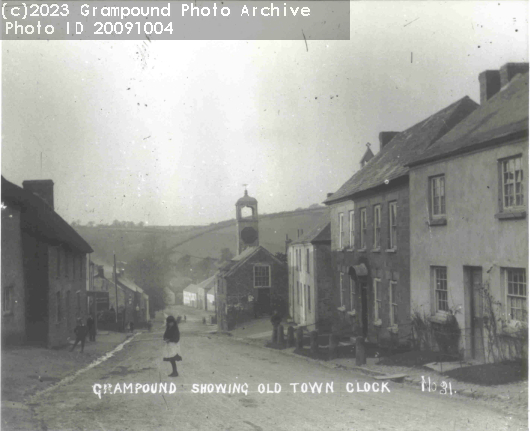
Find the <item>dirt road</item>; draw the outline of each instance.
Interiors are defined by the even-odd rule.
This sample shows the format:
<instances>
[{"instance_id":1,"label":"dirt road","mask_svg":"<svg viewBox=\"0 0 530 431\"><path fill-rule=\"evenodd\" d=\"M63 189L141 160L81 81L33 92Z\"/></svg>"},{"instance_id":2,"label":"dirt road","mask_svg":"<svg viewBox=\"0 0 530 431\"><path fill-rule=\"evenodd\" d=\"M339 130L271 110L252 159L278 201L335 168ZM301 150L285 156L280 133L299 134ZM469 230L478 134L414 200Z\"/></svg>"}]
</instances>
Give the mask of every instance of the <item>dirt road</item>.
<instances>
[{"instance_id":1,"label":"dirt road","mask_svg":"<svg viewBox=\"0 0 530 431\"><path fill-rule=\"evenodd\" d=\"M169 378L170 364L161 361L162 334L160 324L151 333L139 334L109 359L90 369L68 383L35 397L32 401L37 420L43 429L56 430L279 430L527 430L526 418L506 411L498 411L457 395L440 395L439 390L435 393L390 382L386 387L372 378L346 370L332 369L297 358L283 355L276 351L239 343L227 337L207 334L206 327L194 319L190 319L181 325L183 360L178 366L180 377ZM160 382L166 383L167 393L160 393ZM240 393L216 393L223 390L228 391ZM321 382L321 393L316 393Z\"/></svg>"}]
</instances>

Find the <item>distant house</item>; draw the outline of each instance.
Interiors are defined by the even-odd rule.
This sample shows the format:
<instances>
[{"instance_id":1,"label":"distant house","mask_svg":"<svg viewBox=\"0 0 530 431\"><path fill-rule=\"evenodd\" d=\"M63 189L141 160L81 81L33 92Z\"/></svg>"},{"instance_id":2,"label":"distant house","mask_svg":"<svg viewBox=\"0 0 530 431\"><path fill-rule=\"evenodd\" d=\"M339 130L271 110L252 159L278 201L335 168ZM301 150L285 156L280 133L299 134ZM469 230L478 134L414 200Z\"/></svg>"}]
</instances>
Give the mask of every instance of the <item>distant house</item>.
<instances>
[{"instance_id":1,"label":"distant house","mask_svg":"<svg viewBox=\"0 0 530 431\"><path fill-rule=\"evenodd\" d=\"M74 336L73 331L77 318L87 319L87 255L93 251L84 239L65 221L54 211L53 184L52 180L24 181L22 189L2 177L2 343L29 343L52 347L64 345Z\"/></svg>"},{"instance_id":2,"label":"distant house","mask_svg":"<svg viewBox=\"0 0 530 431\"><path fill-rule=\"evenodd\" d=\"M409 183L409 170L406 164L453 128L479 106L467 96L402 132L380 132L380 152L366 164L324 202L331 207L331 235L332 263L337 308L340 313L343 328L363 336L373 343L393 343L407 339L411 332L410 305Z\"/></svg>"},{"instance_id":3,"label":"distant house","mask_svg":"<svg viewBox=\"0 0 530 431\"><path fill-rule=\"evenodd\" d=\"M197 294L198 286L194 284L191 284L183 290L183 304L192 307L197 308L198 295Z\"/></svg>"},{"instance_id":4,"label":"distant house","mask_svg":"<svg viewBox=\"0 0 530 431\"><path fill-rule=\"evenodd\" d=\"M270 314L275 307L285 314L287 310L288 297L287 284L287 266L266 249L259 245L258 213L257 200L249 196L245 189L245 195L236 202L237 241L238 255L221 265L216 275L215 287L216 285L217 319L219 328L223 330L231 330L238 324L249 320L261 314ZM250 214L245 214L246 209Z\"/></svg>"},{"instance_id":5,"label":"distant house","mask_svg":"<svg viewBox=\"0 0 530 431\"><path fill-rule=\"evenodd\" d=\"M215 302L215 288L216 276L211 276L213 277L208 278L197 285L197 308L205 310L215 310L214 306ZM208 298L209 293L211 297L209 302Z\"/></svg>"},{"instance_id":6,"label":"distant house","mask_svg":"<svg viewBox=\"0 0 530 431\"><path fill-rule=\"evenodd\" d=\"M331 263L331 231L329 219L327 217L310 231L290 243L288 249L289 287L289 308L290 314L295 322L312 330L320 330L331 327L333 316L336 311L333 294L333 277Z\"/></svg>"},{"instance_id":7,"label":"distant house","mask_svg":"<svg viewBox=\"0 0 530 431\"><path fill-rule=\"evenodd\" d=\"M514 335L527 327L528 315L528 102L528 64L508 63L499 70L489 70L480 74L481 106L414 160L410 164L410 191L411 287L412 311L427 318L438 331L451 316L456 316L460 333L458 348L465 358L483 361L491 361L509 357L527 343L526 335L518 340Z\"/></svg>"},{"instance_id":8,"label":"distant house","mask_svg":"<svg viewBox=\"0 0 530 431\"><path fill-rule=\"evenodd\" d=\"M142 289L131 280L125 277L125 272L124 268L117 268L116 272L117 290L114 281L114 270L113 266L107 265L96 259L91 263L95 266L91 289L98 294L94 296L99 299L97 305L97 313L110 310L118 311L118 323L123 326L132 320L135 324L140 324L148 321L149 305L149 297ZM91 305L90 310L91 314L95 312L95 307ZM104 302L106 297L108 302Z\"/></svg>"}]
</instances>

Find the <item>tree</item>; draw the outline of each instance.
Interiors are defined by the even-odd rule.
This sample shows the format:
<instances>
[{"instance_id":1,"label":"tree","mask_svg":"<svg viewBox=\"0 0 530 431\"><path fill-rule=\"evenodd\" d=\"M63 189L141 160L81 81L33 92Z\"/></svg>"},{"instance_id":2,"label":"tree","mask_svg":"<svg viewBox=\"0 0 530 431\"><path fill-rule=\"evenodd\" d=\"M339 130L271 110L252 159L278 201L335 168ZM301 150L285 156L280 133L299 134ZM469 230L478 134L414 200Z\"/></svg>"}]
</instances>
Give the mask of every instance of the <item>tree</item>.
<instances>
[{"instance_id":1,"label":"tree","mask_svg":"<svg viewBox=\"0 0 530 431\"><path fill-rule=\"evenodd\" d=\"M163 291L164 287L168 285L170 276L170 265L169 256L165 244L160 242L156 234L151 234L146 237L141 249L133 260L129 262L128 268L134 281L149 295L150 315L154 312L165 308L164 295Z\"/></svg>"}]
</instances>

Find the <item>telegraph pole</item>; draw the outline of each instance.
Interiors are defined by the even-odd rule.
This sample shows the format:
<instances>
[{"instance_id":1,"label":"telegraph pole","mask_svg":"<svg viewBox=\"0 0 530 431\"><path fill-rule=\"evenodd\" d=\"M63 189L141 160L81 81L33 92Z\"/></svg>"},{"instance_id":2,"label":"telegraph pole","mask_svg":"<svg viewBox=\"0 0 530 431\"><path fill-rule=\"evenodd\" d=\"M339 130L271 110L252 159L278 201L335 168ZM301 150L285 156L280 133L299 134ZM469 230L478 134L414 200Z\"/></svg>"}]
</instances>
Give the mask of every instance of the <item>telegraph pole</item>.
<instances>
[{"instance_id":1,"label":"telegraph pole","mask_svg":"<svg viewBox=\"0 0 530 431\"><path fill-rule=\"evenodd\" d=\"M116 270L116 257L114 252L114 259L113 274L115 286L116 306L116 322L118 325L118 288Z\"/></svg>"}]
</instances>

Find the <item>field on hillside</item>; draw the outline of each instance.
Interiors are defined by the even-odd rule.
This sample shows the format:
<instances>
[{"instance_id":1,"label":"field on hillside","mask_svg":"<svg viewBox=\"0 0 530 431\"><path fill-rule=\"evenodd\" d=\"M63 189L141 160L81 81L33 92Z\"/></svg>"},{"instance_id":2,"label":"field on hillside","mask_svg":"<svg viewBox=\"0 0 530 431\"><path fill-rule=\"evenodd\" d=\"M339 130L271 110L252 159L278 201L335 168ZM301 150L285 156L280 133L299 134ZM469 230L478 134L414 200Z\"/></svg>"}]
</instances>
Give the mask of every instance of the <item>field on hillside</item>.
<instances>
[{"instance_id":1,"label":"field on hillside","mask_svg":"<svg viewBox=\"0 0 530 431\"><path fill-rule=\"evenodd\" d=\"M296 238L298 229L303 229L305 233L310 229L323 217L328 214L327 209L322 209L300 212L291 215L267 216L259 219L259 232L260 244L273 253L280 252L285 252L285 240L287 235L292 239ZM207 257L219 258L222 248L229 248L235 256L237 243L236 236L236 223L221 229L206 233L174 249L176 256L188 255L202 258Z\"/></svg>"},{"instance_id":2,"label":"field on hillside","mask_svg":"<svg viewBox=\"0 0 530 431\"><path fill-rule=\"evenodd\" d=\"M109 263L113 260L114 251L119 261L131 261L154 236L157 245L172 250L174 261L187 254L200 258L210 257L219 258L222 248L228 248L236 255L236 226L235 221L227 221L208 226L201 226L184 231L141 228L109 228L76 226L76 229L92 247L99 258ZM260 244L273 253L280 252L285 252L285 242L286 234L292 239L296 238L298 229L303 229L305 233L310 229L320 220L328 214L328 209L324 207L319 208L261 216L259 220L259 228Z\"/></svg>"}]
</instances>

